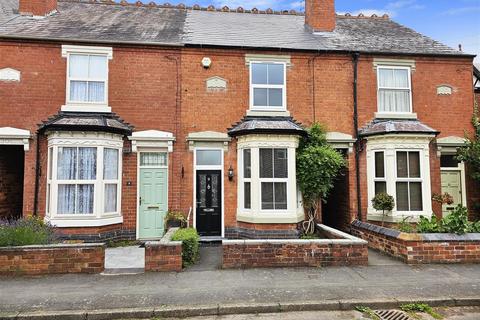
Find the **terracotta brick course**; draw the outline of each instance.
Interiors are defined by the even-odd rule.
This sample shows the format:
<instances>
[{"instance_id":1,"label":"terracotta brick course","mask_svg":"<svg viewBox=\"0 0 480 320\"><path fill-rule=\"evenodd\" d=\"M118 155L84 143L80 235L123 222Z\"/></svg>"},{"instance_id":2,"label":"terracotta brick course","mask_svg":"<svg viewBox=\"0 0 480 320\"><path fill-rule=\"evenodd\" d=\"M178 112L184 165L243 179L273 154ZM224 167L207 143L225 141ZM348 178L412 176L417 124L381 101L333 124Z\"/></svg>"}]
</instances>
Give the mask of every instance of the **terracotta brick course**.
<instances>
[{"instance_id":1,"label":"terracotta brick course","mask_svg":"<svg viewBox=\"0 0 480 320\"><path fill-rule=\"evenodd\" d=\"M26 246L22 247L4 247L0 248L0 275L37 275L54 274L77 273L100 273L104 271L105 249L105 244L85 245L70 245L65 245Z\"/></svg>"}]
</instances>

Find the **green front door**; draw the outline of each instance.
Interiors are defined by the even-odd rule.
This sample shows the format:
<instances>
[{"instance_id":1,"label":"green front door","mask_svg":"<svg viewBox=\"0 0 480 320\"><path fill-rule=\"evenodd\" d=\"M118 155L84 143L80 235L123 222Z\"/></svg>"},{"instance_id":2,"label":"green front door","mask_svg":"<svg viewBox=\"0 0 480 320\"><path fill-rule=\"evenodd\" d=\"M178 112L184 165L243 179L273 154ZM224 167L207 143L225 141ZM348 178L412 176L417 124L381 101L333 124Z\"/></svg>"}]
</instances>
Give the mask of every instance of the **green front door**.
<instances>
[{"instance_id":1,"label":"green front door","mask_svg":"<svg viewBox=\"0 0 480 320\"><path fill-rule=\"evenodd\" d=\"M450 204L444 204L442 207L442 212L444 217L452 212L457 205L462 204L462 198L461 175L461 170L443 170L441 173L441 181L442 193L446 193L450 194L453 198L454 203Z\"/></svg>"},{"instance_id":2,"label":"green front door","mask_svg":"<svg viewBox=\"0 0 480 320\"><path fill-rule=\"evenodd\" d=\"M139 185L140 189L139 208L139 239L157 239L162 237L164 233L164 221L167 210L167 194L168 190L167 181L167 168L141 168Z\"/></svg>"}]
</instances>

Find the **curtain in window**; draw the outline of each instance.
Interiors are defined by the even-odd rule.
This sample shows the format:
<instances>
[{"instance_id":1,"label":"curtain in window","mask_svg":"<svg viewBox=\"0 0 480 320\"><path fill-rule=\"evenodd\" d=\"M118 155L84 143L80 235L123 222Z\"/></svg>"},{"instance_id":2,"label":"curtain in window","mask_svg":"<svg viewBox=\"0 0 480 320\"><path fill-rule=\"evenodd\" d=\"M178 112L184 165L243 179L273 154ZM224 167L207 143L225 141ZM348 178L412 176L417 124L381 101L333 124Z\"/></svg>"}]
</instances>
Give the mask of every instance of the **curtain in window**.
<instances>
[{"instance_id":1,"label":"curtain in window","mask_svg":"<svg viewBox=\"0 0 480 320\"><path fill-rule=\"evenodd\" d=\"M112 213L117 211L117 184L106 184L105 187L105 193L104 212L107 213Z\"/></svg>"},{"instance_id":2,"label":"curtain in window","mask_svg":"<svg viewBox=\"0 0 480 320\"><path fill-rule=\"evenodd\" d=\"M118 156L119 158L118 150L116 149L105 148L104 151L104 165L103 163L104 171L104 179L107 180L114 180L118 179Z\"/></svg>"},{"instance_id":3,"label":"curtain in window","mask_svg":"<svg viewBox=\"0 0 480 320\"><path fill-rule=\"evenodd\" d=\"M81 185L77 185L77 212L75 213L82 214L92 214L93 212L94 194L94 185L90 184L79 184Z\"/></svg>"},{"instance_id":4,"label":"curtain in window","mask_svg":"<svg viewBox=\"0 0 480 320\"><path fill-rule=\"evenodd\" d=\"M88 82L88 101L91 102L103 102L105 99L105 83L103 82Z\"/></svg>"},{"instance_id":5,"label":"curtain in window","mask_svg":"<svg viewBox=\"0 0 480 320\"><path fill-rule=\"evenodd\" d=\"M78 180L96 180L96 171L97 167L96 163L97 155L97 148L78 148Z\"/></svg>"},{"instance_id":6,"label":"curtain in window","mask_svg":"<svg viewBox=\"0 0 480 320\"><path fill-rule=\"evenodd\" d=\"M75 212L75 199L76 191L75 193L76 186L74 185L58 185L58 192L57 213L60 214L74 214Z\"/></svg>"},{"instance_id":7,"label":"curtain in window","mask_svg":"<svg viewBox=\"0 0 480 320\"><path fill-rule=\"evenodd\" d=\"M107 79L107 56L83 55L77 55L70 55L69 62L70 91L70 100L77 102L105 102L105 82Z\"/></svg>"},{"instance_id":8,"label":"curtain in window","mask_svg":"<svg viewBox=\"0 0 480 320\"><path fill-rule=\"evenodd\" d=\"M408 70L402 69L387 69L383 68L379 70L379 111L386 112L410 112L410 91L408 77Z\"/></svg>"},{"instance_id":9,"label":"curtain in window","mask_svg":"<svg viewBox=\"0 0 480 320\"><path fill-rule=\"evenodd\" d=\"M76 179L77 152L77 148L65 147L58 147L58 154L57 159L58 157L57 174L57 179L62 180L71 180Z\"/></svg>"}]
</instances>

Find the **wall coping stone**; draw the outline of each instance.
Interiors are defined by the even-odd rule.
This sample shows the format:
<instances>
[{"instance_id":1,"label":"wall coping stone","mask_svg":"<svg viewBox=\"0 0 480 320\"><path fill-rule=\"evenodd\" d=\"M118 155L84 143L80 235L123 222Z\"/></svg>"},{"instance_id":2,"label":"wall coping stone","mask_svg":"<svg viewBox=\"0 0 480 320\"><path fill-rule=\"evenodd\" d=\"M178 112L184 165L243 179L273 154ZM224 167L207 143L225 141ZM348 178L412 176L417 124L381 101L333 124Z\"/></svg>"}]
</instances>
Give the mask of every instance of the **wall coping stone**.
<instances>
[{"instance_id":1,"label":"wall coping stone","mask_svg":"<svg viewBox=\"0 0 480 320\"><path fill-rule=\"evenodd\" d=\"M357 220L352 222L352 226L370 231L393 238L406 241L425 241L434 242L457 241L480 241L480 233L470 233L459 235L452 233L406 233L396 230Z\"/></svg>"},{"instance_id":2,"label":"wall coping stone","mask_svg":"<svg viewBox=\"0 0 480 320\"><path fill-rule=\"evenodd\" d=\"M65 249L82 249L102 247L106 247L106 243L89 243L69 244L65 244L60 243L60 244L37 245L16 246L0 247L0 251L15 251L24 250L22 251L31 250L42 250Z\"/></svg>"},{"instance_id":3,"label":"wall coping stone","mask_svg":"<svg viewBox=\"0 0 480 320\"><path fill-rule=\"evenodd\" d=\"M171 238L172 238L174 234L179 228L170 228L164 236L158 241L149 241L145 243L145 246L152 246L150 247L159 246L180 246L182 245L182 241L172 241Z\"/></svg>"}]
</instances>

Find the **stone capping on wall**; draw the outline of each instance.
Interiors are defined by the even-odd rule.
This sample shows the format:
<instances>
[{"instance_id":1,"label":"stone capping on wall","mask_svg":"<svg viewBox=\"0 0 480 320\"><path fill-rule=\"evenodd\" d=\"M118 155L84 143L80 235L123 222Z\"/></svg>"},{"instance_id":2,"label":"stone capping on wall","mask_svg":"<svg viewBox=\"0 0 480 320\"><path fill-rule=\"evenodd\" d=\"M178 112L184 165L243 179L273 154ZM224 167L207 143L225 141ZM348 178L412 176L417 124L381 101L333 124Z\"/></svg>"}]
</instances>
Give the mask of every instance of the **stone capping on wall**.
<instances>
[{"instance_id":1,"label":"stone capping on wall","mask_svg":"<svg viewBox=\"0 0 480 320\"><path fill-rule=\"evenodd\" d=\"M149 241L145 243L145 271L166 272L174 271L178 272L182 270L182 241L172 241L171 239L174 234L179 228L170 228L167 232L159 241Z\"/></svg>"},{"instance_id":2,"label":"stone capping on wall","mask_svg":"<svg viewBox=\"0 0 480 320\"><path fill-rule=\"evenodd\" d=\"M38 275L55 274L78 273L100 273L104 271L105 253L105 243L83 243L81 244L58 244L18 246L0 247L0 274L7 275Z\"/></svg>"}]
</instances>

